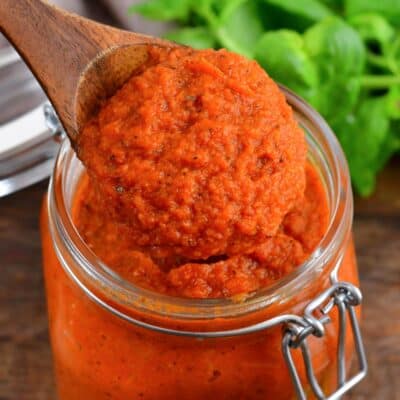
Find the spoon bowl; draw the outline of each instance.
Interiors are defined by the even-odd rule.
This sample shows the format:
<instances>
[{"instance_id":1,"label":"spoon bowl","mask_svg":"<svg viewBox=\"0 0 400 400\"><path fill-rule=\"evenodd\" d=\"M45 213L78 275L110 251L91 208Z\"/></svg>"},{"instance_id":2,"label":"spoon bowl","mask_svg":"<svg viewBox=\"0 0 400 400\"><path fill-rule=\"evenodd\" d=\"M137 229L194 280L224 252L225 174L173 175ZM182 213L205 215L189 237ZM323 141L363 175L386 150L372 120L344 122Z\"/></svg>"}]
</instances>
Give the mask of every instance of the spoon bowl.
<instances>
[{"instance_id":1,"label":"spoon bowl","mask_svg":"<svg viewBox=\"0 0 400 400\"><path fill-rule=\"evenodd\" d=\"M105 99L111 96L121 87L137 68L147 60L148 56L146 44L127 44L106 49L90 62L82 73L77 84L76 90L73 96L75 124L74 129L70 132L75 137L86 123L96 112Z\"/></svg>"}]
</instances>

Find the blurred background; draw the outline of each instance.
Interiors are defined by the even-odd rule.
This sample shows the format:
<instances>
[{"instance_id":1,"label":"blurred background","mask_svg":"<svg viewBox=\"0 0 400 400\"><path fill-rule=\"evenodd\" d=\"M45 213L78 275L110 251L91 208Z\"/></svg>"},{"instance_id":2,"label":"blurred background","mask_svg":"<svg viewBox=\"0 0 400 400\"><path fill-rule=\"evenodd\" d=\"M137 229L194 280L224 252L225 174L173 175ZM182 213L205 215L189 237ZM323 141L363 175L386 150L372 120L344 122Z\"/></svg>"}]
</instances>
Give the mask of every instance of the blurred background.
<instances>
[{"instance_id":1,"label":"blurred background","mask_svg":"<svg viewBox=\"0 0 400 400\"><path fill-rule=\"evenodd\" d=\"M348 158L355 194L354 230L364 301L363 331L370 365L369 377L350 394L348 399L400 399L400 254L400 0L226 0L153 0L140 2L133 0L56 0L52 2L77 13L113 25L154 35L161 35L196 48L223 47L257 60L273 78L301 95L325 117L336 133ZM54 400L54 392L42 277L38 216L62 133L38 84L6 40L0 36L0 400Z\"/></svg>"}]
</instances>

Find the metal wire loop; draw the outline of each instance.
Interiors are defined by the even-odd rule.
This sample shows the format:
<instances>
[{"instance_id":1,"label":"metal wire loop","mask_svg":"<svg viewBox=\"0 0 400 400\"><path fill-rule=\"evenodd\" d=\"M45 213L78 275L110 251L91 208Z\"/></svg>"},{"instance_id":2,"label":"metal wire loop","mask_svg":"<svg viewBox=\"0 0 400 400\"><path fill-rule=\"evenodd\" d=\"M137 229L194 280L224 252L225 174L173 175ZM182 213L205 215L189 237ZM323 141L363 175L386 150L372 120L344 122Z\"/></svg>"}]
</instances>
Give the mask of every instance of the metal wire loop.
<instances>
[{"instance_id":1,"label":"metal wire loop","mask_svg":"<svg viewBox=\"0 0 400 400\"><path fill-rule=\"evenodd\" d=\"M360 381L364 378L367 372L367 365L364 348L357 318L354 307L360 305L362 298L360 290L352 284L345 282L335 282L325 291L308 304L304 313L305 324L298 324L293 321L286 324L282 342L282 351L299 400L307 400L305 386L309 387L318 400L337 400ZM314 372L308 341L308 337L312 335L319 338L325 336L325 327L331 320L328 314L332 311L335 306L338 311L339 327L337 353L337 388L332 394L325 395ZM351 330L355 344L359 365L359 372L350 379L346 381L346 367L345 348L348 320L350 320ZM302 383L292 356L292 349L301 349L307 380L306 385Z\"/></svg>"}]
</instances>

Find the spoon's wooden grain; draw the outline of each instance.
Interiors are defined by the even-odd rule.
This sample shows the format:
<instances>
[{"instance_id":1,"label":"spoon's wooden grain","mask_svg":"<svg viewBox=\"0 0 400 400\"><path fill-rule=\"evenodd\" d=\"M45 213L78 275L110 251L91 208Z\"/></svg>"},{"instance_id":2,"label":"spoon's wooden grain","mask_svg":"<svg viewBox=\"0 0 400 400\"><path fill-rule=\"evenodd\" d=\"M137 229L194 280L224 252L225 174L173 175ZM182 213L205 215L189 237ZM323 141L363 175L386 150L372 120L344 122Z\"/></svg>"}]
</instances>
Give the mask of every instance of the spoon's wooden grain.
<instances>
[{"instance_id":1,"label":"spoon's wooden grain","mask_svg":"<svg viewBox=\"0 0 400 400\"><path fill-rule=\"evenodd\" d=\"M133 33L110 27L64 11L41 0L0 0L0 30L15 47L39 81L55 108L70 138L73 143L83 126L98 108L102 101L114 93L134 71L140 65L147 59L147 45L177 46L175 44L145 35Z\"/></svg>"}]
</instances>

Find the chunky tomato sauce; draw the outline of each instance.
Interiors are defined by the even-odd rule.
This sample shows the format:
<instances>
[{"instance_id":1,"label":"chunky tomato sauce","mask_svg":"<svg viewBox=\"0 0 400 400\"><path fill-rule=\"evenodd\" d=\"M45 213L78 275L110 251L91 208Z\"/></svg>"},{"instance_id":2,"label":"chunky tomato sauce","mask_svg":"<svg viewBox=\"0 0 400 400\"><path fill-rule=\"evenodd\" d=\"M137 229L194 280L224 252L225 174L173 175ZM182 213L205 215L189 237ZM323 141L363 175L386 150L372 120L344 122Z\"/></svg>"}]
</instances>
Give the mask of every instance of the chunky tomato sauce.
<instances>
[{"instance_id":1,"label":"chunky tomato sauce","mask_svg":"<svg viewBox=\"0 0 400 400\"><path fill-rule=\"evenodd\" d=\"M81 236L99 258L125 279L156 292L182 298L233 298L231 305L246 307L247 294L265 287L292 271L310 256L327 229L329 212L326 195L320 176L312 164L306 162L306 148L304 136L277 86L256 63L225 51L207 51L150 49L150 59L102 109L80 135L77 153L88 169L81 181L73 201L73 219ZM92 301L64 270L58 259L61 253L64 262L79 269L60 238L44 207L42 224L43 250L51 336L60 400L80 399L85 400L202 400L206 398L226 400L291 400L295 398L293 384L282 354L282 325L249 335L205 340L165 334L127 322ZM116 302L98 287L85 283L102 302L135 319L159 326L181 330L198 331L226 330L246 326L284 314L301 314L308 303L330 285L329 276L333 261L291 296L280 294L274 302L251 311L219 317L219 300L206 319L193 304L189 308L191 315L173 314L175 303L188 301L167 296L169 303L147 305L151 299L144 298L135 303ZM334 308L323 339L310 337L308 341L315 373L324 390L330 392L336 385L338 314ZM341 247L340 279L357 284L357 273L351 237ZM295 350L293 356L307 391L306 376L300 350ZM348 323L345 349L349 361L353 346ZM54 250L53 241L57 242L58 256ZM59 184L52 189L59 192Z\"/></svg>"},{"instance_id":2,"label":"chunky tomato sauce","mask_svg":"<svg viewBox=\"0 0 400 400\"><path fill-rule=\"evenodd\" d=\"M319 179L310 165L306 168L306 148L304 134L298 126L279 88L255 62L225 51L195 51L185 48L169 50L155 48L150 50L149 60L104 106L97 117L86 126L79 138L78 153L87 168L89 176L77 199L75 221L82 236L100 258L127 279L137 284L171 295L201 298L234 296L262 288L289 272L304 261L321 238L327 223L327 206ZM314 216L305 210L317 205ZM311 235L308 225L313 225Z\"/></svg>"},{"instance_id":3,"label":"chunky tomato sauce","mask_svg":"<svg viewBox=\"0 0 400 400\"><path fill-rule=\"evenodd\" d=\"M150 50L149 61L105 105L79 136L78 154L87 167L92 185L99 193L97 201L101 202L108 218L129 225L129 235L143 251L154 259L164 260L176 257L203 260L214 256L223 257L246 253L278 232L283 218L293 207L295 201L304 193L306 148L304 135L294 119L293 114L278 87L257 63L226 51L196 51L184 48L170 50L155 48Z\"/></svg>"},{"instance_id":4,"label":"chunky tomato sauce","mask_svg":"<svg viewBox=\"0 0 400 400\"><path fill-rule=\"evenodd\" d=\"M291 271L305 261L321 239L326 229L328 221L328 210L325 192L319 177L312 165L308 164L306 168L306 186L305 195L298 199L294 207L285 217L276 235L265 239L263 243L256 246L246 254L222 257L215 257L199 262L188 261L180 257L169 258L167 262L163 260L154 260L144 249L137 246L135 236L131 235L130 227L109 217L107 211L103 209L98 194L87 177L83 182L76 198L75 222L84 240L103 261L126 279L134 283L160 292L177 296L201 298L220 297L229 297L246 293L265 287Z\"/></svg>"}]
</instances>

